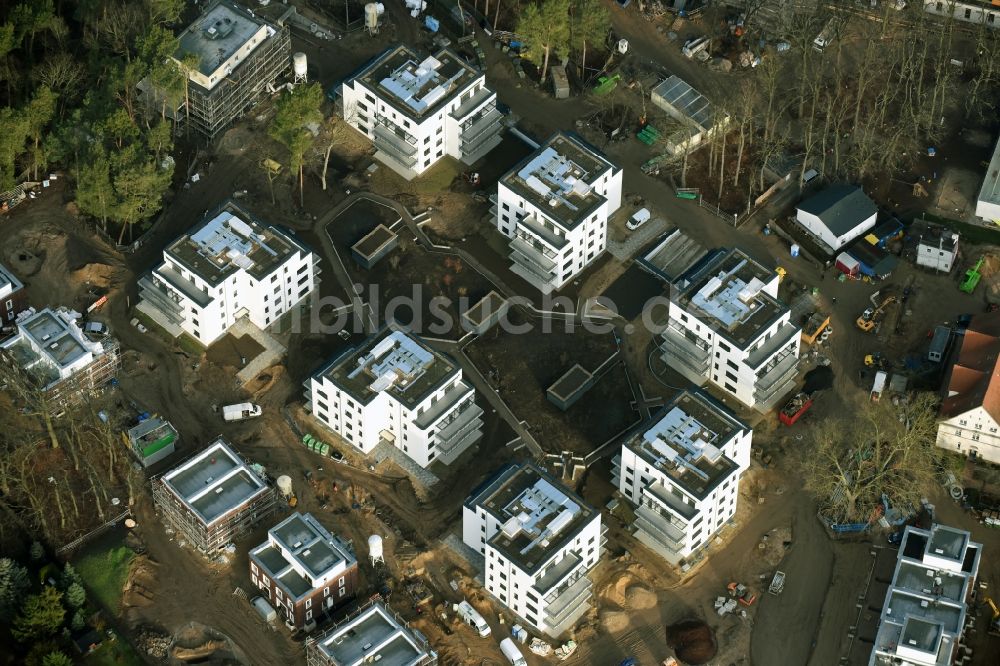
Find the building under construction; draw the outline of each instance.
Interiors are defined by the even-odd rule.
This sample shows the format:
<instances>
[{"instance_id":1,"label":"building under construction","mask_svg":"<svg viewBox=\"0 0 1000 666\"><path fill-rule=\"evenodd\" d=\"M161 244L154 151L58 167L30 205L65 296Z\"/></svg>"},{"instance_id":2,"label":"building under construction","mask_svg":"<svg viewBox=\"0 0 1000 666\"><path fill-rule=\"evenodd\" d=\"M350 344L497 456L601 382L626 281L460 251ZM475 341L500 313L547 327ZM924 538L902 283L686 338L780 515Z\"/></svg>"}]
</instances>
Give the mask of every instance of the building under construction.
<instances>
[{"instance_id":1,"label":"building under construction","mask_svg":"<svg viewBox=\"0 0 1000 666\"><path fill-rule=\"evenodd\" d=\"M199 18L180 34L175 59L188 71L187 110L177 111L177 120L187 119L194 128L211 139L247 112L264 93L274 90L276 82L291 69L291 50L289 29L280 22L272 23L233 2L218 0L209 5ZM190 67L192 56L198 62L195 68Z\"/></svg>"},{"instance_id":2,"label":"building under construction","mask_svg":"<svg viewBox=\"0 0 1000 666\"><path fill-rule=\"evenodd\" d=\"M93 340L86 336L79 326L80 314L64 308L36 310L30 308L19 314L16 320L17 333L0 344L0 359L19 374L27 385L45 392L48 404L55 408L67 408L84 402L107 387L122 368L118 342L111 338Z\"/></svg>"},{"instance_id":3,"label":"building under construction","mask_svg":"<svg viewBox=\"0 0 1000 666\"><path fill-rule=\"evenodd\" d=\"M201 452L177 467L152 481L153 497L163 519L187 542L206 554L211 554L221 549L252 529L258 522L272 513L277 507L276 493L265 479L264 470L256 465L249 465L220 437Z\"/></svg>"}]
</instances>

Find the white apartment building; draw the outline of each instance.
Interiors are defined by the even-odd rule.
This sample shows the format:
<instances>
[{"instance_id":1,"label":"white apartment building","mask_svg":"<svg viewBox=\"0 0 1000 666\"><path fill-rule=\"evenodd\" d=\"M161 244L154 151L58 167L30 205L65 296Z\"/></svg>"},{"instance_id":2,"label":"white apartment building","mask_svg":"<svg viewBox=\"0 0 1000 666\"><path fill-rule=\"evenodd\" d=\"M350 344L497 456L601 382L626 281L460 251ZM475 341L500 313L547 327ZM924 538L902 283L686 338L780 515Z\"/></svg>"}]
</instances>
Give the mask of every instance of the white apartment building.
<instances>
[{"instance_id":1,"label":"white apartment building","mask_svg":"<svg viewBox=\"0 0 1000 666\"><path fill-rule=\"evenodd\" d=\"M983 177L983 182L977 197L975 215L991 225L1000 219L1000 137L995 144L991 158ZM997 11L1000 13L1000 6Z\"/></svg>"},{"instance_id":2,"label":"white apartment building","mask_svg":"<svg viewBox=\"0 0 1000 666\"><path fill-rule=\"evenodd\" d=\"M26 296L23 283L10 271L0 264L0 325L9 325L24 308L26 304Z\"/></svg>"},{"instance_id":3,"label":"white apartment building","mask_svg":"<svg viewBox=\"0 0 1000 666\"><path fill-rule=\"evenodd\" d=\"M512 270L545 294L559 289L579 273L607 248L607 221L621 205L623 172L598 151L575 136L560 132L554 135L534 153L516 166L499 181L493 212L499 231L510 239Z\"/></svg>"},{"instance_id":4,"label":"white apartment building","mask_svg":"<svg viewBox=\"0 0 1000 666\"><path fill-rule=\"evenodd\" d=\"M635 508L636 537L672 564L679 565L706 545L736 511L740 477L750 464L752 430L729 411L700 391L684 391L667 405L656 420L625 440L620 455L613 460L613 475L619 491Z\"/></svg>"},{"instance_id":5,"label":"white apartment building","mask_svg":"<svg viewBox=\"0 0 1000 666\"><path fill-rule=\"evenodd\" d=\"M899 550L896 568L883 605L869 666L945 666L968 663L959 650L969 615L969 603L975 585L982 553L982 544L972 542L968 531L936 524L928 531L907 525Z\"/></svg>"},{"instance_id":6,"label":"white apartment building","mask_svg":"<svg viewBox=\"0 0 1000 666\"><path fill-rule=\"evenodd\" d=\"M306 643L306 666L368 666L374 664L381 666L437 666L439 657L431 647L426 637L407 623L381 601L373 601L317 636L310 637Z\"/></svg>"},{"instance_id":7,"label":"white apartment building","mask_svg":"<svg viewBox=\"0 0 1000 666\"><path fill-rule=\"evenodd\" d=\"M715 251L673 283L667 322L661 334L660 348L663 361L698 386L711 382L746 405L762 412L768 412L793 388L797 372L801 328L790 322L790 309L777 299L779 276L737 248Z\"/></svg>"},{"instance_id":8,"label":"white apartment building","mask_svg":"<svg viewBox=\"0 0 1000 666\"><path fill-rule=\"evenodd\" d=\"M448 48L424 59L407 47L399 45L384 52L341 85L342 113L346 122L373 141L378 159L408 180L422 174L446 154L471 166L501 142L502 116L496 105L496 94L486 86L485 75Z\"/></svg>"},{"instance_id":9,"label":"white apartment building","mask_svg":"<svg viewBox=\"0 0 1000 666\"><path fill-rule=\"evenodd\" d=\"M51 404L68 405L78 403L91 393L102 390L116 375L121 365L118 342L111 338L105 338L99 341L89 339L81 329L82 316L77 312L64 308L36 310L29 308L16 317L16 333L0 343L0 356L7 362L17 367L30 382L47 393Z\"/></svg>"},{"instance_id":10,"label":"white apartment building","mask_svg":"<svg viewBox=\"0 0 1000 666\"><path fill-rule=\"evenodd\" d=\"M605 542L600 514L532 463L512 463L475 490L463 505L463 539L465 544L485 557L485 584L487 591L519 617L540 632L554 638L569 630L589 610L592 587L588 574L598 562Z\"/></svg>"},{"instance_id":11,"label":"white apartment building","mask_svg":"<svg viewBox=\"0 0 1000 666\"><path fill-rule=\"evenodd\" d=\"M1000 352L1000 313L987 313L974 316L961 339L957 355L945 378L941 404L939 410L939 423L936 443L939 447L968 456L979 458L1000 465L1000 385L998 359Z\"/></svg>"},{"instance_id":12,"label":"white apartment building","mask_svg":"<svg viewBox=\"0 0 1000 666\"><path fill-rule=\"evenodd\" d=\"M385 329L360 346L349 350L335 359L306 382L306 407L320 422L366 456L382 442L394 445L420 466L425 468L433 462L450 463L482 437L482 409L475 403L475 390L463 381L461 368L445 355L432 349L413 335L397 330Z\"/></svg>"},{"instance_id":13,"label":"white apartment building","mask_svg":"<svg viewBox=\"0 0 1000 666\"><path fill-rule=\"evenodd\" d=\"M138 308L173 335L188 334L207 347L221 336L243 316L260 329L268 327L311 293L317 284L318 257L285 232L258 221L230 202L205 222L172 243L163 252L163 262L139 280L141 302Z\"/></svg>"},{"instance_id":14,"label":"white apartment building","mask_svg":"<svg viewBox=\"0 0 1000 666\"><path fill-rule=\"evenodd\" d=\"M923 0L924 8L927 13L945 17L951 17L960 21L974 23L984 23L988 26L995 27L1000 23L1000 6L992 0Z\"/></svg>"}]
</instances>

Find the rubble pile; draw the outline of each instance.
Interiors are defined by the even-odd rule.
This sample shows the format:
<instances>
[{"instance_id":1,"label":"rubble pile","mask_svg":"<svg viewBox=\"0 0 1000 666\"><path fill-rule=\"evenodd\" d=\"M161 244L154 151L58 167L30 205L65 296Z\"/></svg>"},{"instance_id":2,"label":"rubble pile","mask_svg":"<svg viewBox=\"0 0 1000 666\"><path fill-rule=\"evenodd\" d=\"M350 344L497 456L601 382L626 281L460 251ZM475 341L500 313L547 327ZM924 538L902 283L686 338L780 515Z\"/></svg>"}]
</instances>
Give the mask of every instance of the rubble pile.
<instances>
[{"instance_id":1,"label":"rubble pile","mask_svg":"<svg viewBox=\"0 0 1000 666\"><path fill-rule=\"evenodd\" d=\"M136 637L135 641L138 649L151 657L159 659L163 659L167 657L169 647L172 641L170 636L152 629L142 629Z\"/></svg>"}]
</instances>

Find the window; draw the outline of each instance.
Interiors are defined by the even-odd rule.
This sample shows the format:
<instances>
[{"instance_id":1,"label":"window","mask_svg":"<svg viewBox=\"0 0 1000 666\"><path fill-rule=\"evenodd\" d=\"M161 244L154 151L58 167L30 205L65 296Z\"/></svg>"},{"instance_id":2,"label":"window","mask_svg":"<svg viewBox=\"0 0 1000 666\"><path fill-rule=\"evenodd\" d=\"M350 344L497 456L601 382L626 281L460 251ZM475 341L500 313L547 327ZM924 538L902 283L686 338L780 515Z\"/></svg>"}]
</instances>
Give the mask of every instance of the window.
<instances>
[{"instance_id":1,"label":"window","mask_svg":"<svg viewBox=\"0 0 1000 666\"><path fill-rule=\"evenodd\" d=\"M313 612L311 610L307 610L306 613L306 619L307 621L312 619ZM307 607L309 603L309 600L307 600Z\"/></svg>"},{"instance_id":2,"label":"window","mask_svg":"<svg viewBox=\"0 0 1000 666\"><path fill-rule=\"evenodd\" d=\"M971 17L971 10L970 8L966 8L964 12L964 18L968 21Z\"/></svg>"},{"instance_id":3,"label":"window","mask_svg":"<svg viewBox=\"0 0 1000 666\"><path fill-rule=\"evenodd\" d=\"M330 594L330 589L327 585L327 587L324 587L323 595L324 597L328 597Z\"/></svg>"},{"instance_id":4,"label":"window","mask_svg":"<svg viewBox=\"0 0 1000 666\"><path fill-rule=\"evenodd\" d=\"M5 307L8 312L12 310L13 308L13 300L7 300L5 304Z\"/></svg>"},{"instance_id":5,"label":"window","mask_svg":"<svg viewBox=\"0 0 1000 666\"><path fill-rule=\"evenodd\" d=\"M305 600L305 608L309 609L310 608L312 607L312 599L310 598Z\"/></svg>"},{"instance_id":6,"label":"window","mask_svg":"<svg viewBox=\"0 0 1000 666\"><path fill-rule=\"evenodd\" d=\"M344 587L345 585L345 577L340 577L338 583L339 587Z\"/></svg>"},{"instance_id":7,"label":"window","mask_svg":"<svg viewBox=\"0 0 1000 666\"><path fill-rule=\"evenodd\" d=\"M345 596L346 592L346 588L340 588L339 591L339 595L337 595L341 597Z\"/></svg>"}]
</instances>

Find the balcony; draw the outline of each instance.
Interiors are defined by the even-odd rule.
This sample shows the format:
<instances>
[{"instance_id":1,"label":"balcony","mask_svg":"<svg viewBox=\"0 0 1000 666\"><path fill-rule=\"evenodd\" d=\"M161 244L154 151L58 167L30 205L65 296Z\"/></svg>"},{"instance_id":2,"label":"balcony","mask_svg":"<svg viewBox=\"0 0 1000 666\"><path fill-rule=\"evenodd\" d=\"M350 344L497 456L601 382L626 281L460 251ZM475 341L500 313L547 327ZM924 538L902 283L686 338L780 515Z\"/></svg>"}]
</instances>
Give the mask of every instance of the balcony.
<instances>
[{"instance_id":1,"label":"balcony","mask_svg":"<svg viewBox=\"0 0 1000 666\"><path fill-rule=\"evenodd\" d=\"M683 546L663 531L653 522L638 514L633 525L636 529L635 538L672 564L678 564L683 557L682 552Z\"/></svg>"},{"instance_id":2,"label":"balcony","mask_svg":"<svg viewBox=\"0 0 1000 666\"><path fill-rule=\"evenodd\" d=\"M672 517L661 512L647 503L643 503L636 510L635 514L637 519L641 517L644 522L654 529L659 537L668 540L675 549L680 550L687 537L686 526Z\"/></svg>"},{"instance_id":3,"label":"balcony","mask_svg":"<svg viewBox=\"0 0 1000 666\"><path fill-rule=\"evenodd\" d=\"M484 109L483 113L471 121L462 129L461 138L463 148L467 145L471 146L489 136L494 129L499 130L500 124L503 116L495 107Z\"/></svg>"},{"instance_id":4,"label":"balcony","mask_svg":"<svg viewBox=\"0 0 1000 666\"><path fill-rule=\"evenodd\" d=\"M592 595L592 584L587 575L583 574L557 592L546 604L544 614L544 621L547 633L552 636L558 636L571 626L584 614L589 610L589 600Z\"/></svg>"},{"instance_id":5,"label":"balcony","mask_svg":"<svg viewBox=\"0 0 1000 666\"><path fill-rule=\"evenodd\" d=\"M383 121L377 121L373 129L377 143L379 139L395 147L397 153L407 156L415 155L418 150L417 146L409 140L409 135L402 135L396 131Z\"/></svg>"},{"instance_id":6,"label":"balcony","mask_svg":"<svg viewBox=\"0 0 1000 666\"><path fill-rule=\"evenodd\" d=\"M179 273L165 265L155 270L155 277L159 278L171 288L175 291L202 308L206 307L212 302L213 298L206 292L199 288L192 282L185 278Z\"/></svg>"},{"instance_id":7,"label":"balcony","mask_svg":"<svg viewBox=\"0 0 1000 666\"><path fill-rule=\"evenodd\" d=\"M545 276L539 272L528 263L519 263L516 261L510 266L510 270L543 293L549 293L555 289L556 285L554 279L551 275ZM516 254L512 253L512 259L516 259Z\"/></svg>"},{"instance_id":8,"label":"balcony","mask_svg":"<svg viewBox=\"0 0 1000 666\"><path fill-rule=\"evenodd\" d=\"M495 93L487 87L483 86L473 95L467 100L461 103L455 110L450 113L451 117L461 122L461 121L478 108L492 98L495 98Z\"/></svg>"},{"instance_id":9,"label":"balcony","mask_svg":"<svg viewBox=\"0 0 1000 666\"><path fill-rule=\"evenodd\" d=\"M556 252L561 251L568 243L568 239L556 233L533 215L529 215L518 220L517 224L518 228L536 237Z\"/></svg>"},{"instance_id":10,"label":"balcony","mask_svg":"<svg viewBox=\"0 0 1000 666\"><path fill-rule=\"evenodd\" d=\"M615 488L621 488L621 454L619 453L614 456L611 462L611 470L612 482Z\"/></svg>"},{"instance_id":11,"label":"balcony","mask_svg":"<svg viewBox=\"0 0 1000 666\"><path fill-rule=\"evenodd\" d=\"M439 420L457 407L462 399L473 390L464 381L460 381L446 390L443 396L434 402L414 419L414 426L422 431L431 427Z\"/></svg>"},{"instance_id":12,"label":"balcony","mask_svg":"<svg viewBox=\"0 0 1000 666\"><path fill-rule=\"evenodd\" d=\"M374 144L380 154L400 164L405 169L411 169L417 164L417 160L416 156L409 156L399 151L390 143L382 141L376 137Z\"/></svg>"},{"instance_id":13,"label":"balcony","mask_svg":"<svg viewBox=\"0 0 1000 666\"><path fill-rule=\"evenodd\" d=\"M569 552L561 559L553 565L549 567L545 574L534 583L533 587L541 597L547 597L552 590L563 582L579 569L583 561L579 554L575 552Z\"/></svg>"},{"instance_id":14,"label":"balcony","mask_svg":"<svg viewBox=\"0 0 1000 666\"><path fill-rule=\"evenodd\" d=\"M520 263L530 262L534 266L544 275L554 275L557 264L555 260L545 253L544 248L531 243L527 239L520 236L516 236L509 245L512 250L511 258ZM514 258L514 253L518 254L524 261Z\"/></svg>"},{"instance_id":15,"label":"balcony","mask_svg":"<svg viewBox=\"0 0 1000 666\"><path fill-rule=\"evenodd\" d=\"M662 340L660 346L663 361L670 367L682 374L693 383L700 386L706 381L709 371L711 356L711 350L702 346L702 341L688 337L688 333L680 329L671 323L661 334Z\"/></svg>"},{"instance_id":16,"label":"balcony","mask_svg":"<svg viewBox=\"0 0 1000 666\"><path fill-rule=\"evenodd\" d=\"M483 424L481 417L483 413L482 408L470 400L465 407L435 435L435 444L440 453L445 454L451 453L461 444L468 445L475 442L481 435L480 430Z\"/></svg>"},{"instance_id":17,"label":"balcony","mask_svg":"<svg viewBox=\"0 0 1000 666\"><path fill-rule=\"evenodd\" d=\"M793 342L794 338L800 334L800 329L787 322L781 327L757 349L748 355L745 362L751 369L755 370L767 361L778 352Z\"/></svg>"},{"instance_id":18,"label":"balcony","mask_svg":"<svg viewBox=\"0 0 1000 666\"><path fill-rule=\"evenodd\" d=\"M798 366L798 357L790 350L776 360L773 364L765 369L754 384L754 393L755 407L760 411L769 411L783 396L789 392L794 384Z\"/></svg>"},{"instance_id":19,"label":"balcony","mask_svg":"<svg viewBox=\"0 0 1000 666\"><path fill-rule=\"evenodd\" d=\"M172 323L178 325L183 322L183 306L176 300L176 296L162 285L158 284L147 274L138 280L140 298L161 313L163 317Z\"/></svg>"},{"instance_id":20,"label":"balcony","mask_svg":"<svg viewBox=\"0 0 1000 666\"><path fill-rule=\"evenodd\" d=\"M697 508L693 505L685 502L679 497L664 486L661 482L657 481L646 487L644 491L645 495L651 498L675 515L684 522L689 522L695 518L698 512Z\"/></svg>"}]
</instances>

